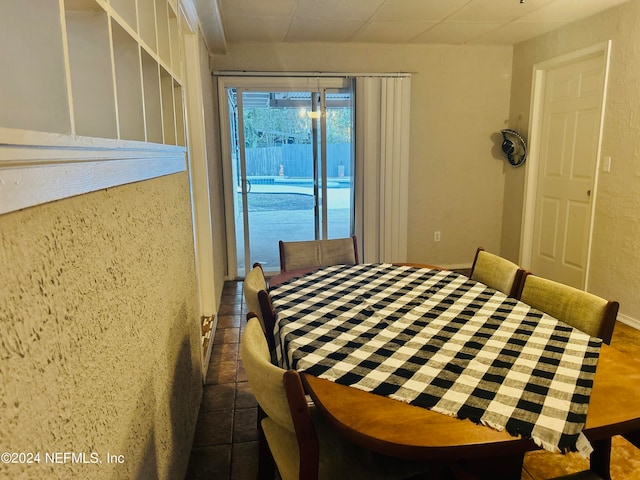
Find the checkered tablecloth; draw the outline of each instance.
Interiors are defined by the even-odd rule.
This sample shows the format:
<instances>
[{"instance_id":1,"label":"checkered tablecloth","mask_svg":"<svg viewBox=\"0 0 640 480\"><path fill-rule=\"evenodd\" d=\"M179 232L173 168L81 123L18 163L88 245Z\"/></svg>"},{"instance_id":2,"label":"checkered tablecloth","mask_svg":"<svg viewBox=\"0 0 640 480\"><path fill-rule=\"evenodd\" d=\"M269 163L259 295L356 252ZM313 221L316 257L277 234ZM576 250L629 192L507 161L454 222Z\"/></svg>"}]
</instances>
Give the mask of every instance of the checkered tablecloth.
<instances>
[{"instance_id":1,"label":"checkered tablecloth","mask_svg":"<svg viewBox=\"0 0 640 480\"><path fill-rule=\"evenodd\" d=\"M277 317L275 332L277 361L285 368L292 368L342 384L485 425L533 440L539 446L550 451L579 451L586 456L592 448L583 432L601 341L488 287L453 272L378 264L329 267L277 286L270 291Z\"/></svg>"}]
</instances>

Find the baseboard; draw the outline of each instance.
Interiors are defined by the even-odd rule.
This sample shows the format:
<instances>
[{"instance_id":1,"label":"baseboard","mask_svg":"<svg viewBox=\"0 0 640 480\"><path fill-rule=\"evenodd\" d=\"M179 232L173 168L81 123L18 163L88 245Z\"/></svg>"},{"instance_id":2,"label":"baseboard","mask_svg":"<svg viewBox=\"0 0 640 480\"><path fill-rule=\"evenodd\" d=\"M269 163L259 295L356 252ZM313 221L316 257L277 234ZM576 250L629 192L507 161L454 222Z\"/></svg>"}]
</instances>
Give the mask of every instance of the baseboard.
<instances>
[{"instance_id":1,"label":"baseboard","mask_svg":"<svg viewBox=\"0 0 640 480\"><path fill-rule=\"evenodd\" d=\"M640 320L636 319L633 318L620 313L618 313L617 318L618 321L638 330L640 330Z\"/></svg>"},{"instance_id":2,"label":"baseboard","mask_svg":"<svg viewBox=\"0 0 640 480\"><path fill-rule=\"evenodd\" d=\"M214 342L214 338L217 326L218 316L216 313L213 317L209 316L201 318L202 323L206 320L209 326L208 331L203 335L201 339L202 343L201 347L203 351L203 362L202 366L203 384L204 384L206 378L211 356L212 348Z\"/></svg>"}]
</instances>

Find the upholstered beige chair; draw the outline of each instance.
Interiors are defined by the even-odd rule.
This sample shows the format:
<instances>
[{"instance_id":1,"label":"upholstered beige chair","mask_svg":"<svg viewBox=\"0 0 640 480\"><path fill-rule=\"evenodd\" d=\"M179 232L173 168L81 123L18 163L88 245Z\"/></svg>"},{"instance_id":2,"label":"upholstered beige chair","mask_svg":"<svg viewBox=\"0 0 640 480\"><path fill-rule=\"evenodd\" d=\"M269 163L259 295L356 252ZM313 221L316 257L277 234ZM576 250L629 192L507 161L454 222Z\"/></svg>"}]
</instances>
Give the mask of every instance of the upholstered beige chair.
<instances>
[{"instance_id":1,"label":"upholstered beige chair","mask_svg":"<svg viewBox=\"0 0 640 480\"><path fill-rule=\"evenodd\" d=\"M355 236L345 238L322 240L289 242L279 241L280 261L280 267L282 272L294 270L313 268L319 268L333 265L348 264L358 264L357 240Z\"/></svg>"},{"instance_id":2,"label":"upholstered beige chair","mask_svg":"<svg viewBox=\"0 0 640 480\"><path fill-rule=\"evenodd\" d=\"M262 268L260 264L256 262L251 270L245 277L243 284L243 291L245 302L249 311L255 313L258 319L269 346L272 350L275 345L273 337L273 331L275 324L275 314L268 291L268 285Z\"/></svg>"},{"instance_id":3,"label":"upholstered beige chair","mask_svg":"<svg viewBox=\"0 0 640 480\"><path fill-rule=\"evenodd\" d=\"M248 310L256 313L262 325L264 324L263 321L258 298L258 292L264 290L266 291L268 287L267 282L262 267L259 263L255 263L250 271L246 274L243 284L243 292L246 305L247 303Z\"/></svg>"},{"instance_id":4,"label":"upholstered beige chair","mask_svg":"<svg viewBox=\"0 0 640 480\"><path fill-rule=\"evenodd\" d=\"M610 343L619 307L618 302L610 301L584 291L541 277L530 274L526 276L521 296L522 301L594 337L601 338L606 344Z\"/></svg>"},{"instance_id":5,"label":"upholstered beige chair","mask_svg":"<svg viewBox=\"0 0 640 480\"><path fill-rule=\"evenodd\" d=\"M608 301L590 293L541 277L530 274L525 277L521 298L522 301L592 336L600 338L606 343L610 343L619 307L618 302ZM603 480L610 477L609 472L610 444L601 445L591 454L589 470L555 478L554 480Z\"/></svg>"},{"instance_id":6,"label":"upholstered beige chair","mask_svg":"<svg viewBox=\"0 0 640 480\"><path fill-rule=\"evenodd\" d=\"M293 370L286 371L270 363L270 354L261 328L254 313L250 313L241 341L241 355L251 390L256 398L261 411L259 415L261 461L259 475L269 474L271 468L263 463L266 457L263 450L270 452L280 474L282 480L304 479L338 479L405 478L427 470L426 463L395 460L371 454L345 441L327 425L320 413L307 403L299 373Z\"/></svg>"},{"instance_id":7,"label":"upholstered beige chair","mask_svg":"<svg viewBox=\"0 0 640 480\"><path fill-rule=\"evenodd\" d=\"M610 342L619 306L618 302L608 301L584 291L528 273L524 277L520 300L592 336L599 337L606 343ZM554 478L554 480L603 480L609 477L609 465L610 447L602 447L592 454L590 469L588 470ZM554 455L546 452L545 455Z\"/></svg>"},{"instance_id":8,"label":"upholstered beige chair","mask_svg":"<svg viewBox=\"0 0 640 480\"><path fill-rule=\"evenodd\" d=\"M470 274L470 278L482 283L511 297L518 299L521 291L522 282L525 271L516 264L497 255L490 253L479 247L476 253Z\"/></svg>"}]
</instances>

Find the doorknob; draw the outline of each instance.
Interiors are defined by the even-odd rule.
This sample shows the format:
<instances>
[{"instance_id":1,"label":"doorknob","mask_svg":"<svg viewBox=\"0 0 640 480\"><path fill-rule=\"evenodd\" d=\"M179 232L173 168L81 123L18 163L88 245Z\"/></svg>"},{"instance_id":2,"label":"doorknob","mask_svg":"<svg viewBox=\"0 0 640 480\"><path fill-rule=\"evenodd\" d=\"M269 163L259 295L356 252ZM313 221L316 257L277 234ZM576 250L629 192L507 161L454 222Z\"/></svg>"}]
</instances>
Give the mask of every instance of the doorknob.
<instances>
[{"instance_id":1,"label":"doorknob","mask_svg":"<svg viewBox=\"0 0 640 480\"><path fill-rule=\"evenodd\" d=\"M589 196L590 198L591 194L591 189L590 189L588 190L587 191L587 196Z\"/></svg>"}]
</instances>

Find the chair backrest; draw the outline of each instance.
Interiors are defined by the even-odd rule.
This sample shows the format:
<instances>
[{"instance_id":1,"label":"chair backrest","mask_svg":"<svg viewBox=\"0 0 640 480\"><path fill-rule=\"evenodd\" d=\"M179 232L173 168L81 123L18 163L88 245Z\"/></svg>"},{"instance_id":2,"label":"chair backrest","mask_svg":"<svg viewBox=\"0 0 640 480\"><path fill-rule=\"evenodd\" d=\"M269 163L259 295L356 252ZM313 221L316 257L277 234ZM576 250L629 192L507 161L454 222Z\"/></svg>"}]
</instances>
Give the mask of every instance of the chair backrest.
<instances>
[{"instance_id":1,"label":"chair backrest","mask_svg":"<svg viewBox=\"0 0 640 480\"><path fill-rule=\"evenodd\" d=\"M264 335L267 340L269 348L273 351L275 344L273 336L273 332L275 324L275 314L267 288L267 283L261 265L257 262L245 277L243 285L243 291L246 305L249 311L254 313L258 319Z\"/></svg>"},{"instance_id":2,"label":"chair backrest","mask_svg":"<svg viewBox=\"0 0 640 480\"><path fill-rule=\"evenodd\" d=\"M240 351L250 388L267 419L263 420L263 427L271 425L271 429L265 429L267 441L283 478L317 478L319 467L319 445L310 411L299 374L294 370L285 371L271 363L269 350L261 328L254 313L248 313L248 322L242 336Z\"/></svg>"},{"instance_id":3,"label":"chair backrest","mask_svg":"<svg viewBox=\"0 0 640 480\"><path fill-rule=\"evenodd\" d=\"M613 301L609 301L585 291L534 275L528 275L525 280L521 297L522 301L594 337L601 338L606 344L610 343L620 303Z\"/></svg>"},{"instance_id":4,"label":"chair backrest","mask_svg":"<svg viewBox=\"0 0 640 480\"><path fill-rule=\"evenodd\" d=\"M240 350L243 363L248 379L250 387L258 403L265 413L278 424L291 432L295 431L289 407L283 380L285 370L271 363L271 358L267 343L256 317L250 317L242 335Z\"/></svg>"},{"instance_id":5,"label":"chair backrest","mask_svg":"<svg viewBox=\"0 0 640 480\"><path fill-rule=\"evenodd\" d=\"M519 298L521 291L523 278L525 274L525 270L521 268L516 264L499 256L486 251L480 246L476 252L470 275L471 279L478 281L513 298Z\"/></svg>"},{"instance_id":6,"label":"chair backrest","mask_svg":"<svg viewBox=\"0 0 640 480\"><path fill-rule=\"evenodd\" d=\"M355 236L350 237L335 239L289 242L279 241L280 259L280 267L282 272L316 267L318 268L342 264L358 264L357 240Z\"/></svg>"},{"instance_id":7,"label":"chair backrest","mask_svg":"<svg viewBox=\"0 0 640 480\"><path fill-rule=\"evenodd\" d=\"M250 312L254 312L257 316L262 326L264 327L264 322L259 302L258 292L267 290L267 282L262 268L260 264L256 263L250 271L246 274L243 284L243 291L245 302Z\"/></svg>"}]
</instances>

